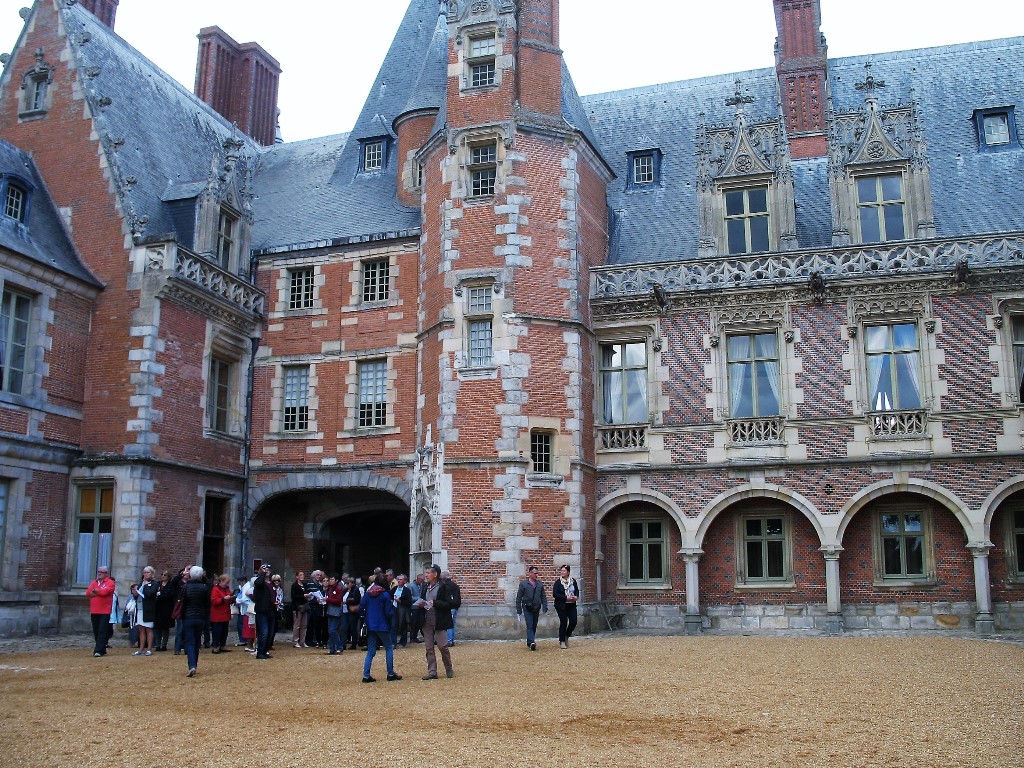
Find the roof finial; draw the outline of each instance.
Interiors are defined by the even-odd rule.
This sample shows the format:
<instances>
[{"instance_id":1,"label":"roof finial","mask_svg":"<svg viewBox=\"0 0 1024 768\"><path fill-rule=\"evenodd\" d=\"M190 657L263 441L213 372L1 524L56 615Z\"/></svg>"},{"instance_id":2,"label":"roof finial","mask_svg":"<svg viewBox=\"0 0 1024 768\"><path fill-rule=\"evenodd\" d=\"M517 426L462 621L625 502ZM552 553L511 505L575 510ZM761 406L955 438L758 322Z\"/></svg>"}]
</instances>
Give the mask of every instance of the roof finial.
<instances>
[{"instance_id":1,"label":"roof finial","mask_svg":"<svg viewBox=\"0 0 1024 768\"><path fill-rule=\"evenodd\" d=\"M751 103L755 100L752 96L743 94L740 79L735 79L734 84L735 88L734 95L725 100L725 106L735 106L738 115L743 113L743 105Z\"/></svg>"},{"instance_id":2,"label":"roof finial","mask_svg":"<svg viewBox=\"0 0 1024 768\"><path fill-rule=\"evenodd\" d=\"M871 73L871 62L865 63L865 81L854 84L856 89L866 91L866 101L876 101L877 99L874 93L876 88L886 87L885 81L881 80L876 80Z\"/></svg>"}]
</instances>

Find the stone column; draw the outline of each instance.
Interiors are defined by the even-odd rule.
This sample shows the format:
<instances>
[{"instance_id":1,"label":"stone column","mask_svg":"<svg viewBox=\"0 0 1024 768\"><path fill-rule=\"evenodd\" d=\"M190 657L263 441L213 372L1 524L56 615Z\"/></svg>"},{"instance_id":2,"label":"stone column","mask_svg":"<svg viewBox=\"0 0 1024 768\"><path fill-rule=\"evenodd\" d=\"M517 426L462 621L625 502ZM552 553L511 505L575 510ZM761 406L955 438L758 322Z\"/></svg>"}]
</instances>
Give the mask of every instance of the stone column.
<instances>
[{"instance_id":1,"label":"stone column","mask_svg":"<svg viewBox=\"0 0 1024 768\"><path fill-rule=\"evenodd\" d=\"M843 622L840 589L840 573L839 560L840 554L843 550L840 545L821 547L825 562L826 594L826 633L830 635L843 634Z\"/></svg>"},{"instance_id":2,"label":"stone column","mask_svg":"<svg viewBox=\"0 0 1024 768\"><path fill-rule=\"evenodd\" d=\"M992 542L984 542L980 543L971 543L967 545L973 556L977 609L975 627L976 633L985 635L994 633L994 617L992 611L991 588L989 569L989 553L993 546Z\"/></svg>"},{"instance_id":3,"label":"stone column","mask_svg":"<svg viewBox=\"0 0 1024 768\"><path fill-rule=\"evenodd\" d=\"M691 635L701 634L702 629L702 618L700 612L699 589L699 570L698 563L703 551L699 549L684 549L679 551L683 556L685 563L686 610L684 624L686 634Z\"/></svg>"}]
</instances>

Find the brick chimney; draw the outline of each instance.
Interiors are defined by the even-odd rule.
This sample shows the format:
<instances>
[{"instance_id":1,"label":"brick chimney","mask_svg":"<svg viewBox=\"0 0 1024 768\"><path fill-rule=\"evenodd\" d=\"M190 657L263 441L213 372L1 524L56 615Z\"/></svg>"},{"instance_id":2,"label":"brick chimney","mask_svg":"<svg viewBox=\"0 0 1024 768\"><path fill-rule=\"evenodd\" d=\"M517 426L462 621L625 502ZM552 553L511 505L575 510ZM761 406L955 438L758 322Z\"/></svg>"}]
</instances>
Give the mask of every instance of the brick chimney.
<instances>
[{"instance_id":1,"label":"brick chimney","mask_svg":"<svg viewBox=\"0 0 1024 768\"><path fill-rule=\"evenodd\" d=\"M79 4L84 8L92 13L105 25L113 29L119 0L79 0Z\"/></svg>"},{"instance_id":2,"label":"brick chimney","mask_svg":"<svg viewBox=\"0 0 1024 768\"><path fill-rule=\"evenodd\" d=\"M218 27L214 26L201 29L196 73L195 94L241 130L263 146L269 146L275 143L278 89L281 68L277 60L256 43L239 44Z\"/></svg>"},{"instance_id":3,"label":"brick chimney","mask_svg":"<svg viewBox=\"0 0 1024 768\"><path fill-rule=\"evenodd\" d=\"M553 116L561 116L562 76L562 52L559 46L559 0L521 0L518 23L519 45L519 82L518 95L521 107L528 112Z\"/></svg>"},{"instance_id":4,"label":"brick chimney","mask_svg":"<svg viewBox=\"0 0 1024 768\"><path fill-rule=\"evenodd\" d=\"M820 0L774 0L774 5L778 35L776 43L776 68L786 129L790 139L791 153L794 158L822 157L827 153L824 119L827 87L827 49L820 31Z\"/></svg>"}]
</instances>

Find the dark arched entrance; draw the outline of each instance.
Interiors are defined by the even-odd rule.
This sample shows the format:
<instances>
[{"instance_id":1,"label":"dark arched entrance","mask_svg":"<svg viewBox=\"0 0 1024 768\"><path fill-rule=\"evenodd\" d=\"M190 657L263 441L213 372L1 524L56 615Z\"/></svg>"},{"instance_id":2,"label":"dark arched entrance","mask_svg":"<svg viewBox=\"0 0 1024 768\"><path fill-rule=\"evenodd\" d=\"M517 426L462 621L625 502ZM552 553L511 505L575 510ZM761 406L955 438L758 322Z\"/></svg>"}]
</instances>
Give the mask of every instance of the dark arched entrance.
<instances>
[{"instance_id":1,"label":"dark arched entrance","mask_svg":"<svg viewBox=\"0 0 1024 768\"><path fill-rule=\"evenodd\" d=\"M409 568L410 528L409 510L405 502L388 491L359 487L291 491L278 494L266 500L254 516L251 526L251 558L272 562L275 570L290 578L298 571L310 572L317 568L329 574L347 572L354 576L367 576L375 567L390 568L403 572Z\"/></svg>"}]
</instances>

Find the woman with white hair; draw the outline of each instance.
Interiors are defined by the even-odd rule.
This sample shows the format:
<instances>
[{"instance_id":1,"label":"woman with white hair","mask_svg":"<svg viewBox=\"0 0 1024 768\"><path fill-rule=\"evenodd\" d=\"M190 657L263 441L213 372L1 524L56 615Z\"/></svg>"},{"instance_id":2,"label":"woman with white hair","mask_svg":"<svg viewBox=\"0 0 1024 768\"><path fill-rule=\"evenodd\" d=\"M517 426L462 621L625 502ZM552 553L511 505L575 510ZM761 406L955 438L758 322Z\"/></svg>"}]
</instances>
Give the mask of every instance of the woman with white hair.
<instances>
[{"instance_id":1,"label":"woman with white hair","mask_svg":"<svg viewBox=\"0 0 1024 768\"><path fill-rule=\"evenodd\" d=\"M199 652L203 633L209 619L211 603L210 588L206 582L204 569L193 564L188 570L188 580L183 586L183 603L182 618L184 626L184 644L188 662L188 677L194 677L197 672Z\"/></svg>"}]
</instances>

